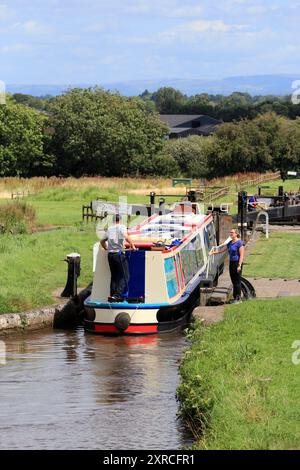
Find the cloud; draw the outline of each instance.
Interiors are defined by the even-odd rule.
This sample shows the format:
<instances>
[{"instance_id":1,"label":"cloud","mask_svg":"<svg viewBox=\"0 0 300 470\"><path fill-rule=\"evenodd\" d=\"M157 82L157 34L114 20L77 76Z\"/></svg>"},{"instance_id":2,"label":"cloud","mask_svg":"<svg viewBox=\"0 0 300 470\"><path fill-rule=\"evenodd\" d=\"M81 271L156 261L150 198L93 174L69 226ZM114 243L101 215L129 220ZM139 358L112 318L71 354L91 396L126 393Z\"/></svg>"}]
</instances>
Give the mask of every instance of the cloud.
<instances>
[{"instance_id":1,"label":"cloud","mask_svg":"<svg viewBox=\"0 0 300 470\"><path fill-rule=\"evenodd\" d=\"M203 40L212 41L216 39L216 36L225 35L231 38L232 34L245 33L249 27L247 24L229 24L222 20L210 20L200 19L180 24L168 30L148 35L123 36L119 35L114 37L114 41L121 43L146 45L147 44L162 46L172 45L175 43L196 43L200 44ZM199 42L199 37L202 40Z\"/></svg>"},{"instance_id":2,"label":"cloud","mask_svg":"<svg viewBox=\"0 0 300 470\"><path fill-rule=\"evenodd\" d=\"M259 15L268 12L273 12L282 9L287 10L294 7L292 6L295 4L291 4L289 1L285 1L283 5L281 0L264 0L266 1L258 0L220 0L219 3L219 8L224 11L234 14L244 14Z\"/></svg>"},{"instance_id":3,"label":"cloud","mask_svg":"<svg viewBox=\"0 0 300 470\"><path fill-rule=\"evenodd\" d=\"M236 29L242 29L246 26L240 25L233 25L227 24L222 20L198 20L191 22L187 23L175 28L175 31L189 32L193 32L197 33L213 31L211 32L227 32Z\"/></svg>"},{"instance_id":4,"label":"cloud","mask_svg":"<svg viewBox=\"0 0 300 470\"><path fill-rule=\"evenodd\" d=\"M8 8L7 5L3 4L0 4L0 21L4 21L8 19L13 15L13 11Z\"/></svg>"},{"instance_id":5,"label":"cloud","mask_svg":"<svg viewBox=\"0 0 300 470\"><path fill-rule=\"evenodd\" d=\"M107 25L103 22L96 22L89 25L89 26L85 28L85 32L90 33L101 33L105 31L107 29Z\"/></svg>"},{"instance_id":6,"label":"cloud","mask_svg":"<svg viewBox=\"0 0 300 470\"><path fill-rule=\"evenodd\" d=\"M32 46L28 44L21 43L18 43L14 44L7 45L0 47L0 52L1 54L12 53L27 52L32 50Z\"/></svg>"},{"instance_id":7,"label":"cloud","mask_svg":"<svg viewBox=\"0 0 300 470\"><path fill-rule=\"evenodd\" d=\"M38 21L32 20L28 20L28 21L21 23L22 22L14 23L12 26L13 29L18 30L24 33L31 35L39 35L48 34L54 31L50 27L37 22Z\"/></svg>"},{"instance_id":8,"label":"cloud","mask_svg":"<svg viewBox=\"0 0 300 470\"><path fill-rule=\"evenodd\" d=\"M150 1L148 0L141 0L138 2L123 2L121 8L122 11L126 13L146 16L155 16L171 18L187 18L195 16L198 16L203 13L203 7L200 5L195 5L191 3L182 5L182 3L177 0L163 0L165 1L155 0Z\"/></svg>"},{"instance_id":9,"label":"cloud","mask_svg":"<svg viewBox=\"0 0 300 470\"><path fill-rule=\"evenodd\" d=\"M216 20L208 20L200 19L195 21L189 22L182 24L160 34L160 38L170 43L175 41L186 42L191 42L198 41L199 36L215 34L224 34L232 32L241 31L246 29L248 25L238 24L229 24L220 19Z\"/></svg>"},{"instance_id":10,"label":"cloud","mask_svg":"<svg viewBox=\"0 0 300 470\"><path fill-rule=\"evenodd\" d=\"M280 10L280 6L276 5L270 5L254 4L256 5L251 5L247 7L246 8L246 12L249 14L255 15L259 15L270 12L274 12Z\"/></svg>"},{"instance_id":11,"label":"cloud","mask_svg":"<svg viewBox=\"0 0 300 470\"><path fill-rule=\"evenodd\" d=\"M181 18L198 16L203 13L203 7L201 6L186 5L183 7L178 7L168 12L168 16L170 17L174 17Z\"/></svg>"}]
</instances>

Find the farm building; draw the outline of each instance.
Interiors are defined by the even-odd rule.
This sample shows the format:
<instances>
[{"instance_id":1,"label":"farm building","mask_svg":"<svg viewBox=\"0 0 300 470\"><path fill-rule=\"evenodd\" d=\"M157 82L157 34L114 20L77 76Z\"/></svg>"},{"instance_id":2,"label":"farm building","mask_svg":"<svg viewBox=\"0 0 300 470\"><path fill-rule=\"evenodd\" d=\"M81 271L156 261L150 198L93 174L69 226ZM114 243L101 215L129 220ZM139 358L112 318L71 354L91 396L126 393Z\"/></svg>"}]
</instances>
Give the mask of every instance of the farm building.
<instances>
[{"instance_id":1,"label":"farm building","mask_svg":"<svg viewBox=\"0 0 300 470\"><path fill-rule=\"evenodd\" d=\"M223 122L209 116L203 115L197 115L161 114L160 117L162 121L170 127L170 132L169 137L170 139L186 137L191 135L208 136L214 133L222 123Z\"/></svg>"}]
</instances>

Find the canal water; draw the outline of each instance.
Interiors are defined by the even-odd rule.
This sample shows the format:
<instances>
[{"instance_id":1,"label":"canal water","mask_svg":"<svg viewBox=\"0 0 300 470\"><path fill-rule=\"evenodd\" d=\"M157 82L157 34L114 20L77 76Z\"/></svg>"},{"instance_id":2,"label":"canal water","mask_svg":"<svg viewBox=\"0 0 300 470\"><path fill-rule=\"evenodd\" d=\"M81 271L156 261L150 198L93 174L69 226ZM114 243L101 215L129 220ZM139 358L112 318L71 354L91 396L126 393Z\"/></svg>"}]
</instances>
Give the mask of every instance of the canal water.
<instances>
[{"instance_id":1,"label":"canal water","mask_svg":"<svg viewBox=\"0 0 300 470\"><path fill-rule=\"evenodd\" d=\"M182 334L141 337L118 337L114 338L88 335L80 328L75 331L42 331L10 336L3 338L6 344L6 365L0 365L0 392L1 396L0 429L0 449L7 449L155 449L160 450L179 449L190 443L190 437L185 432L182 424L176 417L178 406L175 396L178 380L178 364L186 344Z\"/></svg>"}]
</instances>

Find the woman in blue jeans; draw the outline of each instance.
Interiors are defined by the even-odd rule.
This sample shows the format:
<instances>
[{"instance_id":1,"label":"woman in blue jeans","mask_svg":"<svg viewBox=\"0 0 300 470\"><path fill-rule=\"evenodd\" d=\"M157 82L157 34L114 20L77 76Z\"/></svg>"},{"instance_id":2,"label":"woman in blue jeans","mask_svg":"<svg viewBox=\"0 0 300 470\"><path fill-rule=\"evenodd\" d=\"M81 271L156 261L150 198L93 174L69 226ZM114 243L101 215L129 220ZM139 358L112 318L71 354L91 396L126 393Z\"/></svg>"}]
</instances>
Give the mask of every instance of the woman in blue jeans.
<instances>
[{"instance_id":1,"label":"woman in blue jeans","mask_svg":"<svg viewBox=\"0 0 300 470\"><path fill-rule=\"evenodd\" d=\"M234 299L232 303L239 303L241 299L241 281L243 264L244 258L244 254L245 250L244 243L239 237L239 232L235 229L231 229L230 234L231 240L228 244L216 249L211 252L211 254L217 254L222 253L228 250L229 254L229 270L231 279L233 286L233 295Z\"/></svg>"}]
</instances>

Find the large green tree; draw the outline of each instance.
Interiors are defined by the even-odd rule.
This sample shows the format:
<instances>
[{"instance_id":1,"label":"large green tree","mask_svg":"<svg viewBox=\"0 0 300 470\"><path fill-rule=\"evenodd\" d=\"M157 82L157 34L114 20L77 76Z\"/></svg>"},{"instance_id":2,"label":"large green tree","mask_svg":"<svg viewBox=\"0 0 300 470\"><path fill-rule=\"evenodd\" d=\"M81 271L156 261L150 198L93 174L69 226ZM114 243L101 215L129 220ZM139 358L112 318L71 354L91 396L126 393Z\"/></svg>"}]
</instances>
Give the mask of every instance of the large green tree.
<instances>
[{"instance_id":1,"label":"large green tree","mask_svg":"<svg viewBox=\"0 0 300 470\"><path fill-rule=\"evenodd\" d=\"M275 113L268 113L251 120L243 120L239 122L223 124L218 130L212 150L208 156L208 164L212 176L220 176L229 175L243 171L254 171L263 172L274 168L276 160L282 152L282 144L284 140L282 133L282 118L278 117Z\"/></svg>"},{"instance_id":2,"label":"large green tree","mask_svg":"<svg viewBox=\"0 0 300 470\"><path fill-rule=\"evenodd\" d=\"M51 147L52 151L57 157L57 172L67 175L97 174L111 176L118 176L134 174L145 174L152 169L152 161L163 147L163 138L168 132L167 127L161 122L158 114L150 110L140 98L128 98L96 88L91 89L74 89L61 96L57 97L51 104L51 121L55 131L53 135Z\"/></svg>"},{"instance_id":3,"label":"large green tree","mask_svg":"<svg viewBox=\"0 0 300 470\"><path fill-rule=\"evenodd\" d=\"M35 175L46 174L50 171L53 164L53 159L44 154L44 141L45 137L44 130L46 122L45 116L25 106L19 104L15 104L9 96L6 104L0 106L0 176L21 176L26 177Z\"/></svg>"},{"instance_id":4,"label":"large green tree","mask_svg":"<svg viewBox=\"0 0 300 470\"><path fill-rule=\"evenodd\" d=\"M300 170L300 117L295 120L288 120L281 117L281 126L280 133L277 139L277 143L278 149L274 157L273 164L274 169L279 170L284 173L290 171Z\"/></svg>"}]
</instances>

